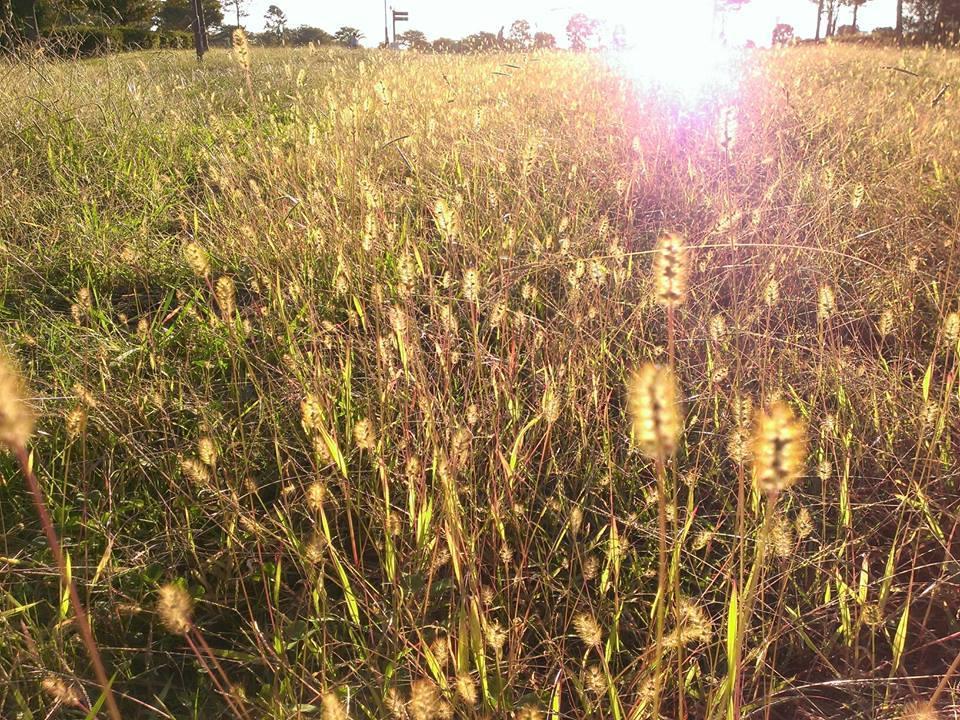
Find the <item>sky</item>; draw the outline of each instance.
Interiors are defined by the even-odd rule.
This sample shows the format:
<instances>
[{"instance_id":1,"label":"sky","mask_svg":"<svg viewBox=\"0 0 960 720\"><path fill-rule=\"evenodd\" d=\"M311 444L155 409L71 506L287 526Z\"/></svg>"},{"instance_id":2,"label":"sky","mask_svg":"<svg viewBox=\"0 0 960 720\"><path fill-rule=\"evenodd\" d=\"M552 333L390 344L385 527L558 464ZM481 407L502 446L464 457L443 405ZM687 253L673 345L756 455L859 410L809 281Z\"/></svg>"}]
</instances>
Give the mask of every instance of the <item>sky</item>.
<instances>
[{"instance_id":1,"label":"sky","mask_svg":"<svg viewBox=\"0 0 960 720\"><path fill-rule=\"evenodd\" d=\"M388 7L409 12L410 22L398 24L398 33L410 29L421 30L431 40L440 37L460 38L482 30L496 32L519 18L526 19L534 30L553 33L560 44L565 44L565 25L571 15L581 12L603 21L609 28L621 23L626 27L628 40L640 42L644 33L670 26L709 28L712 18L713 0L483 0L476 2L461 0L387 0ZM262 30L264 13L269 4L276 4L286 13L290 28L304 23L320 27L332 33L342 25L357 27L364 33L363 45L373 46L384 39L384 0L353 0L349 2L331 2L327 0L250 0L245 25L254 30ZM817 8L811 0L753 0L743 9L730 15L726 34L733 40L753 40L759 44L768 43L773 26L779 21L793 25L798 36L813 37ZM894 24L896 0L869 0L859 10L858 25L865 30ZM850 23L852 9L842 7L839 25Z\"/></svg>"}]
</instances>

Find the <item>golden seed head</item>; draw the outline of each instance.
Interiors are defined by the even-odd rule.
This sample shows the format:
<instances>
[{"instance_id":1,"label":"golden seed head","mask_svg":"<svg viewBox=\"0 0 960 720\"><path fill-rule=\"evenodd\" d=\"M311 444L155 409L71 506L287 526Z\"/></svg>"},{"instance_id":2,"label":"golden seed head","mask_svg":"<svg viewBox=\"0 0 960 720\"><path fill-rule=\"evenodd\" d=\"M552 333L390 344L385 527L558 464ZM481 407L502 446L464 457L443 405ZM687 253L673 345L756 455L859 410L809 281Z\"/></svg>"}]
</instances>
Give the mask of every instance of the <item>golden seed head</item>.
<instances>
[{"instance_id":1,"label":"golden seed head","mask_svg":"<svg viewBox=\"0 0 960 720\"><path fill-rule=\"evenodd\" d=\"M574 629L577 635L584 644L592 648L599 648L602 643L602 630L600 626L592 615L588 613L580 613L574 617L573 622Z\"/></svg>"},{"instance_id":2,"label":"golden seed head","mask_svg":"<svg viewBox=\"0 0 960 720\"><path fill-rule=\"evenodd\" d=\"M779 302L780 294L780 289L779 282L775 279L771 278L768 282L764 290L764 301L766 305L771 307L775 305Z\"/></svg>"},{"instance_id":3,"label":"golden seed head","mask_svg":"<svg viewBox=\"0 0 960 720\"><path fill-rule=\"evenodd\" d=\"M560 418L561 408L560 398L556 392L552 384L548 383L544 390L541 402L541 406L544 418L548 424L553 424Z\"/></svg>"},{"instance_id":4,"label":"golden seed head","mask_svg":"<svg viewBox=\"0 0 960 720\"><path fill-rule=\"evenodd\" d=\"M654 262L653 266L656 295L657 301L665 307L676 307L683 303L687 292L689 269L689 262L688 253L681 236L673 233L666 233L659 238L656 245Z\"/></svg>"},{"instance_id":5,"label":"golden seed head","mask_svg":"<svg viewBox=\"0 0 960 720\"><path fill-rule=\"evenodd\" d=\"M678 603L676 625L664 638L665 646L669 648L678 648L694 644L708 643L712 636L712 622L702 607L689 598L681 597Z\"/></svg>"},{"instance_id":6,"label":"golden seed head","mask_svg":"<svg viewBox=\"0 0 960 720\"><path fill-rule=\"evenodd\" d=\"M206 435L199 438L198 445L198 455L201 462L210 468L214 468L217 462L218 456L218 452L215 444L212 438Z\"/></svg>"},{"instance_id":7,"label":"golden seed head","mask_svg":"<svg viewBox=\"0 0 960 720\"><path fill-rule=\"evenodd\" d=\"M676 452L682 429L682 422L676 377L671 369L648 363L632 375L628 383L628 409L632 424L632 437L641 453L652 459L664 459L671 456Z\"/></svg>"},{"instance_id":8,"label":"golden seed head","mask_svg":"<svg viewBox=\"0 0 960 720\"><path fill-rule=\"evenodd\" d=\"M818 295L818 320L823 321L828 319L834 314L836 307L835 293L832 287L828 285L824 285L819 288Z\"/></svg>"},{"instance_id":9,"label":"golden seed head","mask_svg":"<svg viewBox=\"0 0 960 720\"><path fill-rule=\"evenodd\" d=\"M65 418L65 424L68 436L72 439L77 437L83 433L86 427L88 418L86 410L81 406L76 406L68 412Z\"/></svg>"},{"instance_id":10,"label":"golden seed head","mask_svg":"<svg viewBox=\"0 0 960 720\"><path fill-rule=\"evenodd\" d=\"M813 531L813 520L811 514L808 509L804 507L799 512L795 521L795 531L798 539L802 540L810 536Z\"/></svg>"},{"instance_id":11,"label":"golden seed head","mask_svg":"<svg viewBox=\"0 0 960 720\"><path fill-rule=\"evenodd\" d=\"M190 630L192 623L193 600L187 591L179 585L171 583L161 587L158 592L157 612L164 626L173 634L184 635Z\"/></svg>"},{"instance_id":12,"label":"golden seed head","mask_svg":"<svg viewBox=\"0 0 960 720\"><path fill-rule=\"evenodd\" d=\"M475 706L478 700L478 696L476 684L472 676L467 673L461 673L456 677L455 684L456 693L463 703L471 707Z\"/></svg>"},{"instance_id":13,"label":"golden seed head","mask_svg":"<svg viewBox=\"0 0 960 720\"><path fill-rule=\"evenodd\" d=\"M210 261L209 254L201 245L194 241L190 241L184 245L182 252L184 260L192 272L199 277L206 277L210 271Z\"/></svg>"},{"instance_id":14,"label":"golden seed head","mask_svg":"<svg viewBox=\"0 0 960 720\"><path fill-rule=\"evenodd\" d=\"M861 611L861 617L863 622L868 626L874 628L878 627L883 624L884 621L883 614L879 606L873 603L869 603L864 605Z\"/></svg>"},{"instance_id":15,"label":"golden seed head","mask_svg":"<svg viewBox=\"0 0 960 720\"><path fill-rule=\"evenodd\" d=\"M430 646L430 650L440 668L445 668L450 659L449 643L446 636L438 636Z\"/></svg>"},{"instance_id":16,"label":"golden seed head","mask_svg":"<svg viewBox=\"0 0 960 720\"><path fill-rule=\"evenodd\" d=\"M515 713L515 720L542 720L543 714L538 708L529 705L518 709Z\"/></svg>"},{"instance_id":17,"label":"golden seed head","mask_svg":"<svg viewBox=\"0 0 960 720\"><path fill-rule=\"evenodd\" d=\"M354 439L357 447L364 450L373 451L376 444L376 435L374 431L372 423L369 419L364 418L357 421L353 430Z\"/></svg>"},{"instance_id":18,"label":"golden seed head","mask_svg":"<svg viewBox=\"0 0 960 720\"><path fill-rule=\"evenodd\" d=\"M306 494L306 503L308 508L314 512L319 512L322 510L324 501L326 494L326 485L319 480L315 480L307 487Z\"/></svg>"},{"instance_id":19,"label":"golden seed head","mask_svg":"<svg viewBox=\"0 0 960 720\"><path fill-rule=\"evenodd\" d=\"M195 484L202 487L209 485L210 481L210 475L206 466L198 460L193 458L184 458L181 462L181 469L184 475L189 480Z\"/></svg>"},{"instance_id":20,"label":"golden seed head","mask_svg":"<svg viewBox=\"0 0 960 720\"><path fill-rule=\"evenodd\" d=\"M881 314L878 323L878 331L882 337L887 337L892 333L894 324L894 315L892 310L888 309Z\"/></svg>"},{"instance_id":21,"label":"golden seed head","mask_svg":"<svg viewBox=\"0 0 960 720\"><path fill-rule=\"evenodd\" d=\"M322 696L321 703L321 716L322 720L350 720L345 708L337 693L331 690L327 692Z\"/></svg>"},{"instance_id":22,"label":"golden seed head","mask_svg":"<svg viewBox=\"0 0 960 720\"><path fill-rule=\"evenodd\" d=\"M765 539L774 556L781 558L787 558L793 553L795 545L792 526L783 515L778 514L771 521L768 530L767 536Z\"/></svg>"},{"instance_id":23,"label":"golden seed head","mask_svg":"<svg viewBox=\"0 0 960 720\"><path fill-rule=\"evenodd\" d=\"M726 321L723 315L718 313L712 316L709 325L709 330L710 338L716 343L721 343L728 338L728 329Z\"/></svg>"},{"instance_id":24,"label":"golden seed head","mask_svg":"<svg viewBox=\"0 0 960 720\"><path fill-rule=\"evenodd\" d=\"M397 720L406 720L408 717L406 706L406 702L399 691L394 687L390 687L386 692L384 698L384 706L392 719Z\"/></svg>"},{"instance_id":25,"label":"golden seed head","mask_svg":"<svg viewBox=\"0 0 960 720\"><path fill-rule=\"evenodd\" d=\"M26 402L26 390L21 376L12 363L4 354L0 353L0 444L12 448L25 448L34 428L34 414Z\"/></svg>"},{"instance_id":26,"label":"golden seed head","mask_svg":"<svg viewBox=\"0 0 960 720\"><path fill-rule=\"evenodd\" d=\"M41 682L41 689L56 702L68 707L83 707L83 702L79 693L76 687L66 682L61 678L55 675L49 674Z\"/></svg>"},{"instance_id":27,"label":"golden seed head","mask_svg":"<svg viewBox=\"0 0 960 720\"><path fill-rule=\"evenodd\" d=\"M944 342L948 345L952 346L957 344L958 338L960 338L960 313L956 312L950 312L944 320L943 331Z\"/></svg>"},{"instance_id":28,"label":"golden seed head","mask_svg":"<svg viewBox=\"0 0 960 720\"><path fill-rule=\"evenodd\" d=\"M939 720L940 714L932 704L928 701L913 700L907 703L904 707L900 717L901 720Z\"/></svg>"},{"instance_id":29,"label":"golden seed head","mask_svg":"<svg viewBox=\"0 0 960 720\"><path fill-rule=\"evenodd\" d=\"M583 522L583 512L579 505L575 505L570 509L569 520L569 524L572 535L577 536L581 529Z\"/></svg>"},{"instance_id":30,"label":"golden seed head","mask_svg":"<svg viewBox=\"0 0 960 720\"><path fill-rule=\"evenodd\" d=\"M507 638L507 631L496 621L486 623L484 630L484 636L487 644L496 654L500 654Z\"/></svg>"},{"instance_id":31,"label":"golden seed head","mask_svg":"<svg viewBox=\"0 0 960 720\"><path fill-rule=\"evenodd\" d=\"M235 310L236 289L234 280L229 276L224 275L217 279L214 290L215 294L221 313L225 320L229 318L234 314Z\"/></svg>"},{"instance_id":32,"label":"golden seed head","mask_svg":"<svg viewBox=\"0 0 960 720\"><path fill-rule=\"evenodd\" d=\"M236 28L232 34L233 56L239 67L245 72L249 72L250 68L250 49L247 37L242 28Z\"/></svg>"},{"instance_id":33,"label":"golden seed head","mask_svg":"<svg viewBox=\"0 0 960 720\"><path fill-rule=\"evenodd\" d=\"M408 705L408 710L412 720L433 720L441 708L442 700L438 687L431 679L423 678L413 682L410 689L410 699Z\"/></svg>"},{"instance_id":34,"label":"golden seed head","mask_svg":"<svg viewBox=\"0 0 960 720\"><path fill-rule=\"evenodd\" d=\"M804 470L806 459L806 429L802 422L798 421L787 404L778 400L772 404L767 411L760 413L756 423L752 447L753 476L756 488L767 495L775 495L791 487L800 477Z\"/></svg>"},{"instance_id":35,"label":"golden seed head","mask_svg":"<svg viewBox=\"0 0 960 720\"><path fill-rule=\"evenodd\" d=\"M462 287L464 298L469 301L473 302L477 301L479 293L479 278L478 271L474 268L469 268L463 273Z\"/></svg>"},{"instance_id":36,"label":"golden seed head","mask_svg":"<svg viewBox=\"0 0 960 720\"><path fill-rule=\"evenodd\" d=\"M318 397L312 394L307 394L301 404L301 421L304 429L308 431L316 429L322 424L322 418L323 412Z\"/></svg>"},{"instance_id":37,"label":"golden seed head","mask_svg":"<svg viewBox=\"0 0 960 720\"><path fill-rule=\"evenodd\" d=\"M828 481L832 474L832 463L828 460L822 460L817 466L817 475L820 480L824 482Z\"/></svg>"},{"instance_id":38,"label":"golden seed head","mask_svg":"<svg viewBox=\"0 0 960 720\"><path fill-rule=\"evenodd\" d=\"M603 672L599 666L594 664L587 667L584 672L583 682L584 686L589 693L596 697L602 696L607 690L607 683Z\"/></svg>"}]
</instances>

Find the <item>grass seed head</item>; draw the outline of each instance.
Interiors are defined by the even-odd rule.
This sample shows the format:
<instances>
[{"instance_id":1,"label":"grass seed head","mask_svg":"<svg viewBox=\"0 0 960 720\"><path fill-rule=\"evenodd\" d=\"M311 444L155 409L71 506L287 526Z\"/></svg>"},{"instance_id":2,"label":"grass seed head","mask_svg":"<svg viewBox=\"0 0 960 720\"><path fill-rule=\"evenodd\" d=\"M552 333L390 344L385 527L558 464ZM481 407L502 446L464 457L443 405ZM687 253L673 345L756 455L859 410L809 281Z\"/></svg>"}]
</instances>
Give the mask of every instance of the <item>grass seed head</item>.
<instances>
[{"instance_id":1,"label":"grass seed head","mask_svg":"<svg viewBox=\"0 0 960 720\"><path fill-rule=\"evenodd\" d=\"M246 73L250 71L250 46L246 34L242 28L236 28L232 34L233 56L238 66Z\"/></svg>"},{"instance_id":2,"label":"grass seed head","mask_svg":"<svg viewBox=\"0 0 960 720\"><path fill-rule=\"evenodd\" d=\"M184 635L190 630L192 623L193 600L187 591L178 584L170 583L161 587L158 592L157 612L163 624L169 632L179 635Z\"/></svg>"},{"instance_id":3,"label":"grass seed head","mask_svg":"<svg viewBox=\"0 0 960 720\"><path fill-rule=\"evenodd\" d=\"M945 318L943 326L943 335L944 341L949 347L957 344L958 338L960 338L960 313L956 312L951 312Z\"/></svg>"},{"instance_id":4,"label":"grass seed head","mask_svg":"<svg viewBox=\"0 0 960 720\"><path fill-rule=\"evenodd\" d=\"M349 718L347 711L337 693L331 690L327 692L322 696L321 703L321 714L322 720L348 720Z\"/></svg>"},{"instance_id":5,"label":"grass seed head","mask_svg":"<svg viewBox=\"0 0 960 720\"><path fill-rule=\"evenodd\" d=\"M25 448L34 429L34 414L26 402L26 389L20 374L9 359L0 352L0 444L12 448Z\"/></svg>"},{"instance_id":6,"label":"grass seed head","mask_svg":"<svg viewBox=\"0 0 960 720\"><path fill-rule=\"evenodd\" d=\"M752 446L753 475L756 488L767 495L775 495L789 488L797 482L804 470L806 459L806 429L801 421L796 419L792 411L786 403L779 401L772 403L769 409L761 413L757 419Z\"/></svg>"},{"instance_id":7,"label":"grass seed head","mask_svg":"<svg viewBox=\"0 0 960 720\"><path fill-rule=\"evenodd\" d=\"M206 250L197 242L191 241L184 245L182 252L184 260L192 272L199 277L205 277L209 275L210 271L210 257Z\"/></svg>"},{"instance_id":8,"label":"grass seed head","mask_svg":"<svg viewBox=\"0 0 960 720\"><path fill-rule=\"evenodd\" d=\"M654 267L654 280L657 301L664 307L678 307L686 298L689 270L689 263L688 252L681 236L673 233L666 233L658 239L655 250Z\"/></svg>"},{"instance_id":9,"label":"grass seed head","mask_svg":"<svg viewBox=\"0 0 960 720\"><path fill-rule=\"evenodd\" d=\"M573 624L576 634L585 645L592 648L599 648L602 643L602 630L600 626L592 615L588 613L580 613L574 617Z\"/></svg>"},{"instance_id":10,"label":"grass seed head","mask_svg":"<svg viewBox=\"0 0 960 720\"><path fill-rule=\"evenodd\" d=\"M68 707L75 707L79 708L83 706L83 702L77 688L55 675L49 674L41 682L41 689L52 699L56 702Z\"/></svg>"},{"instance_id":11,"label":"grass seed head","mask_svg":"<svg viewBox=\"0 0 960 720\"><path fill-rule=\"evenodd\" d=\"M928 701L912 700L904 706L899 720L939 720L940 714L932 704Z\"/></svg>"},{"instance_id":12,"label":"grass seed head","mask_svg":"<svg viewBox=\"0 0 960 720\"><path fill-rule=\"evenodd\" d=\"M628 409L632 424L633 439L640 451L651 459L664 459L671 456L676 452L682 428L682 421L679 403L677 382L673 371L667 368L648 363L632 375L628 383Z\"/></svg>"},{"instance_id":13,"label":"grass seed head","mask_svg":"<svg viewBox=\"0 0 960 720\"><path fill-rule=\"evenodd\" d=\"M464 704L470 707L476 706L478 699L477 686L472 676L468 673L461 673L456 677L455 684L455 688L457 695Z\"/></svg>"}]
</instances>

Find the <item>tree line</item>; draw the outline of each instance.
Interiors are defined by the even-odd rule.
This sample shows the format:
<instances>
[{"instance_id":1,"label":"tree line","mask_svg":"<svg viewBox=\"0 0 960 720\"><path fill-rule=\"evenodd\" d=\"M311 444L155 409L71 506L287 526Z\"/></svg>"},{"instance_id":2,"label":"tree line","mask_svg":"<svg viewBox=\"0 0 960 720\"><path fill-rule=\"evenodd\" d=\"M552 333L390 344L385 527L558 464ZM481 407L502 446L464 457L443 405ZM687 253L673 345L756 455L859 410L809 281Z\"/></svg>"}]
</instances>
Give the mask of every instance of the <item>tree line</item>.
<instances>
[{"instance_id":1,"label":"tree line","mask_svg":"<svg viewBox=\"0 0 960 720\"><path fill-rule=\"evenodd\" d=\"M189 44L195 16L191 0L0 0L0 42L5 38L37 39L65 29L121 33L120 45L139 44L125 42L126 38L163 38L166 32L180 44ZM545 49L557 47L557 38L548 32L534 32L529 21L519 19L497 32L478 32L459 39L442 37L431 41L419 30L408 30L394 38L398 46L419 51L456 52ZM895 23L888 31L899 40L946 43L960 41L960 0L897 0ZM339 44L350 47L358 46L364 35L355 27L345 26L332 33L310 25L290 27L285 12L277 5L270 5L264 18L264 32L250 34L253 42L265 45ZM578 12L570 18L565 28L568 44L573 51L601 48L619 49L627 46L628 29L621 25L606 29L598 20ZM816 7L816 40L858 32L859 10L873 0L810 0ZM233 29L244 26L249 0L200 0L204 22L212 39L228 38ZM727 15L735 13L752 0L714 0L714 24L722 36ZM773 41L781 42L792 36L792 27L779 25L774 30Z\"/></svg>"}]
</instances>

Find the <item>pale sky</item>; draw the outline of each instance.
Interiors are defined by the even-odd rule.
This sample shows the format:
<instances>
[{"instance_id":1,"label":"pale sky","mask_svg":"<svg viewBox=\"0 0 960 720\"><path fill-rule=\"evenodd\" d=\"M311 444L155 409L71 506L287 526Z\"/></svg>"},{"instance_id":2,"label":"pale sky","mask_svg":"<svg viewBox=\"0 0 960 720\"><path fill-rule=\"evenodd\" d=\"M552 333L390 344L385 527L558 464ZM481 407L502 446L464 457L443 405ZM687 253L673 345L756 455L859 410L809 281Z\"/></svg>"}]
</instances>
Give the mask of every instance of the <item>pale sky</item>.
<instances>
[{"instance_id":1,"label":"pale sky","mask_svg":"<svg viewBox=\"0 0 960 720\"><path fill-rule=\"evenodd\" d=\"M412 28L424 32L430 40L441 36L457 39L482 30L496 33L504 25L506 29L517 18L527 19L533 30L553 33L561 45L566 44L565 31L566 22L573 13L583 12L606 23L610 28L619 23L626 27L628 40L638 41L654 25L661 27L682 26L689 23L705 27L711 22L713 0L484 0L468 2L464 0L387 0L389 7L409 12L410 23L398 23L398 33ZM262 29L264 12L269 4L276 4L286 13L290 28L304 23L320 27L332 33L343 24L358 27L364 34L363 44L374 47L384 36L384 0L353 0L349 2L325 0L250 0L246 27L256 30ZM743 9L730 15L726 33L732 39L752 39L761 44L768 43L773 26L777 21L792 24L798 36L813 37L816 18L816 5L810 0L753 0ZM858 22L862 30L894 25L896 0L869 0L859 9ZM850 23L852 9L843 7L838 25Z\"/></svg>"}]
</instances>

